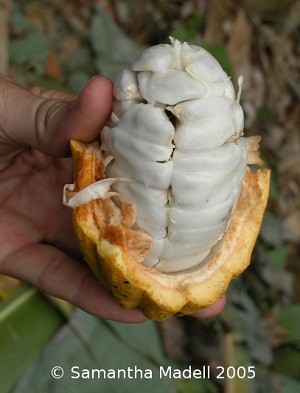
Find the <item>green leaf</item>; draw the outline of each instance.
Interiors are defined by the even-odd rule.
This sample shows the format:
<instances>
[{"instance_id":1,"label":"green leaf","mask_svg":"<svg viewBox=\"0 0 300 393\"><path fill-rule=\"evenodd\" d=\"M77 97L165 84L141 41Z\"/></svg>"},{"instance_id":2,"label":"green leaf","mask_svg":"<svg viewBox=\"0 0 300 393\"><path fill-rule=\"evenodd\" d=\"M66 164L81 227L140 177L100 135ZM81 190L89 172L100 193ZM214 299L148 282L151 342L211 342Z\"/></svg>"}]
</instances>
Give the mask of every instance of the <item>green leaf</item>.
<instances>
[{"instance_id":1,"label":"green leaf","mask_svg":"<svg viewBox=\"0 0 300 393\"><path fill-rule=\"evenodd\" d=\"M211 381L207 379L200 380L196 381L191 380L187 380L181 379L178 388L179 389L179 393L218 393L218 389L216 385Z\"/></svg>"},{"instance_id":2,"label":"green leaf","mask_svg":"<svg viewBox=\"0 0 300 393\"><path fill-rule=\"evenodd\" d=\"M276 215L273 214L268 211L266 211L264 217L260 233L261 238L269 245L273 247L277 247L281 246L284 242L284 233L283 233L281 225L282 225L280 218Z\"/></svg>"},{"instance_id":3,"label":"green leaf","mask_svg":"<svg viewBox=\"0 0 300 393\"><path fill-rule=\"evenodd\" d=\"M286 337L281 341L284 343L296 343L300 344L300 304L291 304L293 305L288 305L280 309L278 312L276 320L277 324L284 328L286 331Z\"/></svg>"},{"instance_id":4,"label":"green leaf","mask_svg":"<svg viewBox=\"0 0 300 393\"><path fill-rule=\"evenodd\" d=\"M49 340L55 334L65 321L63 317L46 298L35 289L24 284L20 289L15 292L9 299L1 303L0 310L0 382L1 380L0 389L1 393L6 393L12 387L16 380L38 355L40 351Z\"/></svg>"},{"instance_id":5,"label":"green leaf","mask_svg":"<svg viewBox=\"0 0 300 393\"><path fill-rule=\"evenodd\" d=\"M91 393L112 392L125 393L129 392L133 393L142 391L146 393L150 392L169 393L176 383L166 378L159 379L159 365L168 364L161 349L159 338L155 323L148 321L142 324L126 324L104 321L85 313L78 309L69 322L59 333L28 371L23 376L12 393L23 393L29 391L33 393L69 393ZM64 376L60 379L52 379L51 374L51 369L57 365L64 369ZM123 374L118 378L108 378L106 374L110 371L110 375L117 374L119 370L128 370L132 370L132 377ZM102 370L101 378L96 377L92 378L92 369ZM79 368L72 371L74 366Z\"/></svg>"},{"instance_id":6,"label":"green leaf","mask_svg":"<svg viewBox=\"0 0 300 393\"><path fill-rule=\"evenodd\" d=\"M288 245L285 244L273 250L268 251L268 255L272 261L272 266L281 271L285 269L286 264L288 255Z\"/></svg>"},{"instance_id":7,"label":"green leaf","mask_svg":"<svg viewBox=\"0 0 300 393\"><path fill-rule=\"evenodd\" d=\"M288 377L284 375L277 373L279 374L273 374L272 376L274 389L273 391L277 393L299 393L300 389L300 382L294 379Z\"/></svg>"},{"instance_id":8,"label":"green leaf","mask_svg":"<svg viewBox=\"0 0 300 393\"><path fill-rule=\"evenodd\" d=\"M9 57L11 62L20 65L26 65L35 69L37 73L41 75L44 69L46 59L49 53L49 44L47 39L45 35L40 31L36 30L29 33L19 38L15 38L10 40L9 45Z\"/></svg>"},{"instance_id":9,"label":"green leaf","mask_svg":"<svg viewBox=\"0 0 300 393\"><path fill-rule=\"evenodd\" d=\"M233 388L234 386L233 392L253 393L253 380L248 378L239 378L237 371L238 370L242 369L242 373L245 369L247 376L248 367L253 365L249 352L244 345L233 345L233 354L232 365L228 365L227 377L224 382ZM236 376L233 378L231 378L231 374ZM232 366L232 369L228 368ZM228 391L232 391L229 389L228 387Z\"/></svg>"},{"instance_id":10,"label":"green leaf","mask_svg":"<svg viewBox=\"0 0 300 393\"><path fill-rule=\"evenodd\" d=\"M145 49L145 46L140 44L126 36L119 26L115 24L107 13L101 6L95 7L95 8L89 32L89 38L96 57L95 64L98 71L109 78L115 80L120 71L127 65L141 52Z\"/></svg>"},{"instance_id":11,"label":"green leaf","mask_svg":"<svg viewBox=\"0 0 300 393\"><path fill-rule=\"evenodd\" d=\"M289 377L294 378L300 380L300 348L296 348L292 346L285 346L275 351L275 354L273 366L273 370L281 374L283 374Z\"/></svg>"},{"instance_id":12,"label":"green leaf","mask_svg":"<svg viewBox=\"0 0 300 393\"><path fill-rule=\"evenodd\" d=\"M20 8L19 4L16 4L16 2L12 2L12 9L10 15L10 26L12 30L16 30L20 33L25 33L32 32L36 30L36 27L32 24L29 21L21 11Z\"/></svg>"},{"instance_id":13,"label":"green leaf","mask_svg":"<svg viewBox=\"0 0 300 393\"><path fill-rule=\"evenodd\" d=\"M187 42L190 44L197 44L198 39L197 39L199 31L203 22L203 15L201 11L196 11L192 16L192 17L187 20L182 21L175 21L175 25L172 29L169 35L177 39L182 42Z\"/></svg>"},{"instance_id":14,"label":"green leaf","mask_svg":"<svg viewBox=\"0 0 300 393\"><path fill-rule=\"evenodd\" d=\"M178 25L173 27L170 33L170 37L171 36L178 40L182 42L188 42L190 45L191 41L191 37L190 33L186 27L182 25Z\"/></svg>"},{"instance_id":15,"label":"green leaf","mask_svg":"<svg viewBox=\"0 0 300 393\"><path fill-rule=\"evenodd\" d=\"M79 72L73 72L68 79L68 82L67 82L69 90L72 92L76 94L80 93L80 92L82 89L88 82L90 78L90 77L87 73L78 71Z\"/></svg>"},{"instance_id":16,"label":"green leaf","mask_svg":"<svg viewBox=\"0 0 300 393\"><path fill-rule=\"evenodd\" d=\"M18 288L21 284L20 281L17 280L7 276L3 275L0 274L0 303L6 299L14 293Z\"/></svg>"},{"instance_id":17,"label":"green leaf","mask_svg":"<svg viewBox=\"0 0 300 393\"><path fill-rule=\"evenodd\" d=\"M268 340L268 325L266 320L261 317L257 308L252 298L245 292L245 288L240 286L242 282L240 278L238 278L232 282L227 293L228 301L226 306L221 315L221 317L232 330L233 337L236 344L243 343L248 350L251 359L268 366L272 361L272 346L270 340Z\"/></svg>"}]
</instances>

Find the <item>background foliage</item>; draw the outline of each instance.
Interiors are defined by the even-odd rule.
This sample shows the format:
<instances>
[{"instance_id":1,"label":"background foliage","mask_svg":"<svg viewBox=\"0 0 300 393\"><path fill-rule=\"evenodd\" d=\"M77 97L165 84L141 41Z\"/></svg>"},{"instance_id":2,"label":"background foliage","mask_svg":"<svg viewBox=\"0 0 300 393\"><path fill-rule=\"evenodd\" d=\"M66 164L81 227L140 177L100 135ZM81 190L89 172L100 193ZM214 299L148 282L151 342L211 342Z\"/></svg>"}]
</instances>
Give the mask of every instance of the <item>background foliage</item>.
<instances>
[{"instance_id":1,"label":"background foliage","mask_svg":"<svg viewBox=\"0 0 300 393\"><path fill-rule=\"evenodd\" d=\"M249 269L229 286L227 307L217 318L204 320L189 318L173 318L160 325L150 323L131 327L98 320L79 311L74 313L55 302L55 308L63 315L66 322L64 328L26 372L15 387L14 393L33 391L55 392L66 391L129 391L153 389L164 392L247 393L273 392L295 393L300 391L300 294L299 290L300 264L300 104L299 54L300 50L300 3L295 0L270 1L242 0L155 1L97 0L47 1L20 0L12 2L7 13L4 0L0 13L0 71L28 86L37 85L77 93L94 74L101 73L114 80L119 70L134 58L146 46L168 41L169 36L201 45L213 53L235 82L241 73L245 79L242 101L245 114L247 135L262 134L262 154L266 165L272 169L271 195L267 212ZM105 361L108 368L137 363L151 367L162 362L183 367L209 365L214 371L218 365L237 366L255 365L256 379L250 380L237 378L221 380L184 380L173 383L152 381L149 385L143 380L130 385L121 383L97 388L91 383L63 385L50 379L48 367L56 361L58 352L63 365L77 360L89 365ZM0 295L3 300L20 284L16 281L3 277L0 281Z\"/></svg>"}]
</instances>

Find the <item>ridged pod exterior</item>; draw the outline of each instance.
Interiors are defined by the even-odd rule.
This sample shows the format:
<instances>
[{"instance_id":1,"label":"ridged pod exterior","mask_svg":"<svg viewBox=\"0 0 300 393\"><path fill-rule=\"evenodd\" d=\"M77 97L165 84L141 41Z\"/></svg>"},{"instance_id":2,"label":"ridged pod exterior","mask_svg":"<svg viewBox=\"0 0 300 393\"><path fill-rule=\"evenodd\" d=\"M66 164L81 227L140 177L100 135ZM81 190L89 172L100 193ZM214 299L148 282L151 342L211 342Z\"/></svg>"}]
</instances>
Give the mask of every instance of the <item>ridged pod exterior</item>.
<instances>
[{"instance_id":1,"label":"ridged pod exterior","mask_svg":"<svg viewBox=\"0 0 300 393\"><path fill-rule=\"evenodd\" d=\"M125 308L139 307L148 318L157 321L162 321L175 314L186 315L213 304L225 293L231 280L245 270L249 264L251 256L261 225L268 198L270 173L269 169L264 169L254 172L247 171L243 182L241 195L220 249L209 263L197 270L180 274L164 274L153 268L144 267L139 260L144 251L149 246L147 237L140 231L131 230L132 220L127 217L133 215L130 206L125 206L122 212L122 218L118 226L110 225L107 218L117 207L111 203L111 199L98 199L79 206L73 210L74 226L82 252L88 264L102 284L111 291L119 303ZM74 163L75 192L100 179L103 175L104 165L97 144L89 145L74 141L71 143Z\"/></svg>"}]
</instances>

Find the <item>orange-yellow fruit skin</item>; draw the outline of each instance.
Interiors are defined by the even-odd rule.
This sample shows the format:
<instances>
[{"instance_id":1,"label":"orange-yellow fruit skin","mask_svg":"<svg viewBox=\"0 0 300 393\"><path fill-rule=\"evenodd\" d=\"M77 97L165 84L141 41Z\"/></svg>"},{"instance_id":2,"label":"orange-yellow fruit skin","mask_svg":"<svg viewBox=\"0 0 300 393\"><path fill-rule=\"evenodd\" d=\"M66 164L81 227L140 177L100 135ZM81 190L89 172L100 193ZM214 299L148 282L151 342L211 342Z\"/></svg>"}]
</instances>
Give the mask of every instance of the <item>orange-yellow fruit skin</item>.
<instances>
[{"instance_id":1,"label":"orange-yellow fruit skin","mask_svg":"<svg viewBox=\"0 0 300 393\"><path fill-rule=\"evenodd\" d=\"M151 239L142 231L134 231L128 225L126 218L116 227L110 224L108 217L113 211L111 199L93 201L75 208L73 212L74 228L83 254L88 264L102 284L112 292L119 304L126 308L139 307L148 318L157 321L163 321L175 314L186 315L213 304L225 293L231 280L243 272L250 263L251 256L261 225L269 196L270 170L262 169L255 172L248 170L243 181L242 190L238 203L235 209L228 229L222 241L221 247L207 264L197 270L176 274L166 274L143 266L136 256L142 255L149 247ZM90 152L88 145L79 142L71 141L75 183L77 191L103 177L104 165L101 157L96 148ZM126 208L122 213L126 216Z\"/></svg>"}]
</instances>

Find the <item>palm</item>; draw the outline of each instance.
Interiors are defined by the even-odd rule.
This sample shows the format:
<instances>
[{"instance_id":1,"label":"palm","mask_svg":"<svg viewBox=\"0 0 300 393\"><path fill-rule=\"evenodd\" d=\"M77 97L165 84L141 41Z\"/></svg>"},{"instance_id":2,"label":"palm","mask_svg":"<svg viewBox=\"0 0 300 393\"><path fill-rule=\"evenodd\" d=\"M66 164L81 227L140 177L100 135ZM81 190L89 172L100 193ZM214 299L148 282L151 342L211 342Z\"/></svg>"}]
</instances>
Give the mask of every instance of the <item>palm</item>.
<instances>
[{"instance_id":1,"label":"palm","mask_svg":"<svg viewBox=\"0 0 300 393\"><path fill-rule=\"evenodd\" d=\"M0 230L3 234L0 254L2 258L27 246L34 243L48 243L70 253L74 254L76 249L76 243L73 235L69 210L62 203L62 189L64 184L71 181L71 164L70 159L56 159L45 155L33 149L24 149L16 156L14 160L5 170L0 173L1 194L0 199ZM13 242L8 240L13 238ZM4 251L6 255L1 255Z\"/></svg>"}]
</instances>

